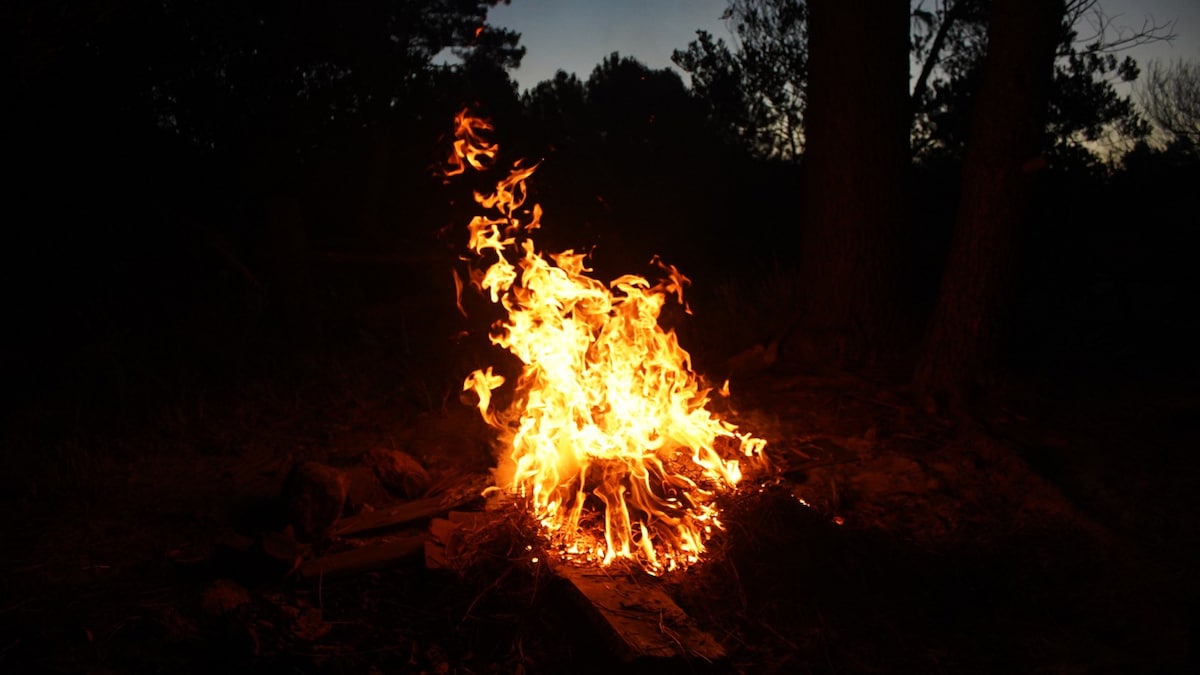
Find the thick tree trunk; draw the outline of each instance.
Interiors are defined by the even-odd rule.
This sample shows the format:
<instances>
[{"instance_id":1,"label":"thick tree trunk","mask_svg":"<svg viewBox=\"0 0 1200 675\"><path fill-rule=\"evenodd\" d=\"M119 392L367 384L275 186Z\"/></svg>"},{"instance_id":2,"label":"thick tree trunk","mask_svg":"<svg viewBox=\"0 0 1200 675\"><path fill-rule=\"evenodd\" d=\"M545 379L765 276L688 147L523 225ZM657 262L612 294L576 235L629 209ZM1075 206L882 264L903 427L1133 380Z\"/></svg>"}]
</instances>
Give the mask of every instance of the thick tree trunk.
<instances>
[{"instance_id":1,"label":"thick tree trunk","mask_svg":"<svg viewBox=\"0 0 1200 675\"><path fill-rule=\"evenodd\" d=\"M838 368L853 368L868 362L886 361L895 355L900 312L897 280L909 160L908 70L908 3L835 0L809 1L809 60L803 188L803 231L801 239L801 273L805 295L802 327L794 344L784 344L784 358L794 358L797 351L807 352L801 359Z\"/></svg>"},{"instance_id":2,"label":"thick tree trunk","mask_svg":"<svg viewBox=\"0 0 1200 675\"><path fill-rule=\"evenodd\" d=\"M1031 181L1045 162L1040 153L1056 43L1064 9L1062 0L994 0L989 31L989 44L980 88L973 109L954 236L937 301L913 380L920 389L956 405L967 402L977 387L993 384L997 371L997 343L1009 305L1018 232L1026 214Z\"/></svg>"}]
</instances>

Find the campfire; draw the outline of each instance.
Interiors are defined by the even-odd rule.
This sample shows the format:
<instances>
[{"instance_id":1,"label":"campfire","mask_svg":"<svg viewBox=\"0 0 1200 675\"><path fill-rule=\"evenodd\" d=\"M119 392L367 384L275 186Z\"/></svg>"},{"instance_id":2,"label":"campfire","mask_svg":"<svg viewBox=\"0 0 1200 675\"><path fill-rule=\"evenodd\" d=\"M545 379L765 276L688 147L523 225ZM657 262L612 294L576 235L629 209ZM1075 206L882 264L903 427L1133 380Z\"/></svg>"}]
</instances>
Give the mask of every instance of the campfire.
<instances>
[{"instance_id":1,"label":"campfire","mask_svg":"<svg viewBox=\"0 0 1200 675\"><path fill-rule=\"evenodd\" d=\"M588 254L569 250L543 254L530 236L541 226L542 208L527 204L526 182L538 167L518 160L489 194L474 194L481 213L469 221L467 281L505 313L491 328L490 340L520 359L521 373L511 385L490 366L468 375L463 390L475 392L482 417L496 432L501 453L489 492L510 495L534 516L550 550L563 561L605 565L628 560L652 574L684 568L701 560L709 537L722 526L716 496L734 489L742 478L742 462L762 461L765 443L708 410L710 388L704 385L673 331L665 330L657 322L664 304L675 301L687 309L683 294L690 281L673 266L654 259L662 278L653 284L645 277L627 273L605 284L589 275ZM497 164L498 146L488 138L492 124L463 111L455 119L455 140L446 175L488 170ZM511 403L500 410L493 392L510 385ZM464 283L456 271L460 310Z\"/></svg>"}]
</instances>

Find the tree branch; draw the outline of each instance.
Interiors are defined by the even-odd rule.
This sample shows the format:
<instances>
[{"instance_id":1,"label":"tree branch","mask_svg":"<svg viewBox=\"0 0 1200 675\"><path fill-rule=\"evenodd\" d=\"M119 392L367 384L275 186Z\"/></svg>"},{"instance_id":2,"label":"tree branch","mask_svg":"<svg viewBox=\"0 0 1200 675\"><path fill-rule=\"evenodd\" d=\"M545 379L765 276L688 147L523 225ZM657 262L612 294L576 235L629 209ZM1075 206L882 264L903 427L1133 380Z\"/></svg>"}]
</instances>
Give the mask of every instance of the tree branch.
<instances>
[{"instance_id":1,"label":"tree branch","mask_svg":"<svg viewBox=\"0 0 1200 675\"><path fill-rule=\"evenodd\" d=\"M924 61L921 70L910 97L914 105L920 101L928 87L928 80L934 68L940 60L940 54L948 35L950 29L963 13L965 5L964 0L957 0L944 11L944 16Z\"/></svg>"}]
</instances>

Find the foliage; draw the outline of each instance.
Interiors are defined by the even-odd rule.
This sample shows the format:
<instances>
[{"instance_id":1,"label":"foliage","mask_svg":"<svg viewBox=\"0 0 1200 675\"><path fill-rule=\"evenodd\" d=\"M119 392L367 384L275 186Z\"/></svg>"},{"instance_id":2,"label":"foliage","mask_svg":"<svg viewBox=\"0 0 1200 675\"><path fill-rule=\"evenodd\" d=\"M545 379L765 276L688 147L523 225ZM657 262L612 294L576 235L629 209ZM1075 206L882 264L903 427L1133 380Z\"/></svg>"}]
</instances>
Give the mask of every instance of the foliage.
<instances>
[{"instance_id":1,"label":"foliage","mask_svg":"<svg viewBox=\"0 0 1200 675\"><path fill-rule=\"evenodd\" d=\"M807 69L807 9L805 3L794 0L731 0L722 17L730 26L734 39L733 51L721 38L715 41L709 33L701 30L685 50L676 50L672 58L677 65L691 76L693 91L709 104L709 117L728 139L737 139L757 155L790 160L797 159L803 149L804 86Z\"/></svg>"},{"instance_id":2,"label":"foliage","mask_svg":"<svg viewBox=\"0 0 1200 675\"><path fill-rule=\"evenodd\" d=\"M761 157L795 159L803 152L807 37L807 6L804 0L731 0L723 15L734 37L732 46L702 30L686 49L674 51L673 62L690 75L692 92L707 105L707 114L725 142L739 144ZM1120 94L1117 85L1131 82L1139 76L1136 62L1119 52L1139 43L1169 38L1169 26L1145 24L1139 29L1114 29L1114 21L1104 14L1097 0L1071 1L1064 16L1047 127L1052 162L1064 166L1097 166L1107 159L1104 154L1131 144L1149 131L1129 96ZM914 157L922 161L961 158L972 99L979 86L979 73L986 49L991 0L938 0L915 2L912 10L911 57L916 78L912 93ZM1079 30L1091 26L1089 34L1081 36Z\"/></svg>"},{"instance_id":3,"label":"foliage","mask_svg":"<svg viewBox=\"0 0 1200 675\"><path fill-rule=\"evenodd\" d=\"M527 115L548 144L556 145L578 139L584 132L587 106L585 86L576 75L559 69L553 79L541 81L522 95L522 103Z\"/></svg>"},{"instance_id":4,"label":"foliage","mask_svg":"<svg viewBox=\"0 0 1200 675\"><path fill-rule=\"evenodd\" d=\"M1061 41L1054 76L1046 134L1052 139L1051 158L1066 166L1095 165L1108 159L1099 153L1113 154L1123 151L1125 145L1144 136L1149 131L1130 96L1118 93L1114 83L1131 83L1138 77L1139 69L1132 57L1118 58L1116 54L1105 51L1102 41L1094 41L1081 48L1076 46L1076 34L1073 30Z\"/></svg>"},{"instance_id":5,"label":"foliage","mask_svg":"<svg viewBox=\"0 0 1200 675\"><path fill-rule=\"evenodd\" d=\"M1113 30L1113 21L1104 14L1097 0L1079 0L1068 4L1060 34L1047 126L1051 163L1066 167L1097 167L1107 159L1102 153L1112 153L1144 136L1148 130L1129 96L1118 93L1116 84L1134 82L1140 71L1132 57L1119 58L1118 54L1132 45L1169 38L1169 26L1144 24L1141 29ZM929 160L941 157L961 157L971 101L978 86L978 73L986 47L986 30L990 7L989 0L945 0L929 11L922 2L914 9L913 54L930 78L927 85L921 80L914 89L914 152L918 159ZM1081 37L1080 27L1090 25L1093 33ZM940 32L947 33L943 41L936 40Z\"/></svg>"},{"instance_id":6,"label":"foliage","mask_svg":"<svg viewBox=\"0 0 1200 675\"><path fill-rule=\"evenodd\" d=\"M1167 136L1178 150L1195 154L1200 153L1200 63L1179 60L1167 64L1156 60L1149 63L1147 75L1139 91L1139 100L1147 116L1156 127Z\"/></svg>"},{"instance_id":7,"label":"foliage","mask_svg":"<svg viewBox=\"0 0 1200 675\"><path fill-rule=\"evenodd\" d=\"M630 142L644 143L657 139L678 138L690 123L693 103L680 77L670 69L651 69L635 59L613 53L602 61L593 71L586 84L587 101L594 127L601 135Z\"/></svg>"},{"instance_id":8,"label":"foliage","mask_svg":"<svg viewBox=\"0 0 1200 675\"><path fill-rule=\"evenodd\" d=\"M433 57L449 48L471 66L488 60L502 68L517 66L523 52L513 32L483 28L487 10L499 0L404 0L348 5L332 1L273 7L255 3L173 0L147 11L160 13L144 19L155 27L148 46L152 73L149 93L159 125L198 145L214 149L260 143L266 137L279 144L282 153L302 151L326 136L390 114L395 108L410 109L431 87Z\"/></svg>"},{"instance_id":9,"label":"foliage","mask_svg":"<svg viewBox=\"0 0 1200 675\"><path fill-rule=\"evenodd\" d=\"M689 91L678 74L670 69L651 69L639 60L613 52L597 65L586 81L563 71L527 90L521 100L530 124L529 135L545 148L584 143L596 148L604 146L617 163L628 163L628 152L644 153L652 147L659 151L643 158L641 164L657 162L669 148L678 148L695 141L704 122L699 102Z\"/></svg>"},{"instance_id":10,"label":"foliage","mask_svg":"<svg viewBox=\"0 0 1200 675\"><path fill-rule=\"evenodd\" d=\"M931 155L961 157L966 137L969 103L979 85L978 79L987 45L987 11L984 3L967 0L950 0L936 3L932 10L926 9L921 1L912 10L912 30L910 34L912 60L921 64L921 70L912 92L913 124L912 145L914 156L921 160Z\"/></svg>"}]
</instances>

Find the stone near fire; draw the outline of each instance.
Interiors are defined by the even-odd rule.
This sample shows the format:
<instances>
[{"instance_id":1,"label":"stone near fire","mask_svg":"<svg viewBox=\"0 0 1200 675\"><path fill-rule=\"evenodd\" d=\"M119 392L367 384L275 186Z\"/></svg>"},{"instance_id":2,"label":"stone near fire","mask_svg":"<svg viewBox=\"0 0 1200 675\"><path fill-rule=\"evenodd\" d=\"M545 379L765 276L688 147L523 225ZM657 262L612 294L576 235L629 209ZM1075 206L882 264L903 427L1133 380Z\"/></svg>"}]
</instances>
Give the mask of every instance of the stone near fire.
<instances>
[{"instance_id":1,"label":"stone near fire","mask_svg":"<svg viewBox=\"0 0 1200 675\"><path fill-rule=\"evenodd\" d=\"M297 536L307 540L322 539L342 514L350 487L348 478L341 470L312 461L305 461L294 466L285 480L282 495L288 521L294 526Z\"/></svg>"},{"instance_id":2,"label":"stone near fire","mask_svg":"<svg viewBox=\"0 0 1200 675\"><path fill-rule=\"evenodd\" d=\"M407 498L419 497L427 491L431 483L430 475L417 459L402 451L378 448L367 452L364 457L364 462L373 469L379 480L386 489L399 496Z\"/></svg>"},{"instance_id":3,"label":"stone near fire","mask_svg":"<svg viewBox=\"0 0 1200 675\"><path fill-rule=\"evenodd\" d=\"M201 597L201 610L208 617L218 617L226 615L249 603L251 599L247 590L235 582L227 579L218 579L205 588Z\"/></svg>"},{"instance_id":4,"label":"stone near fire","mask_svg":"<svg viewBox=\"0 0 1200 675\"><path fill-rule=\"evenodd\" d=\"M287 518L300 541L317 541L331 534L334 524L343 518L380 509L393 502L397 496L408 497L423 494L430 485L429 474L413 457L398 451L383 450L365 453L349 466L331 466L313 461L305 461L294 466L285 479L282 496Z\"/></svg>"}]
</instances>

